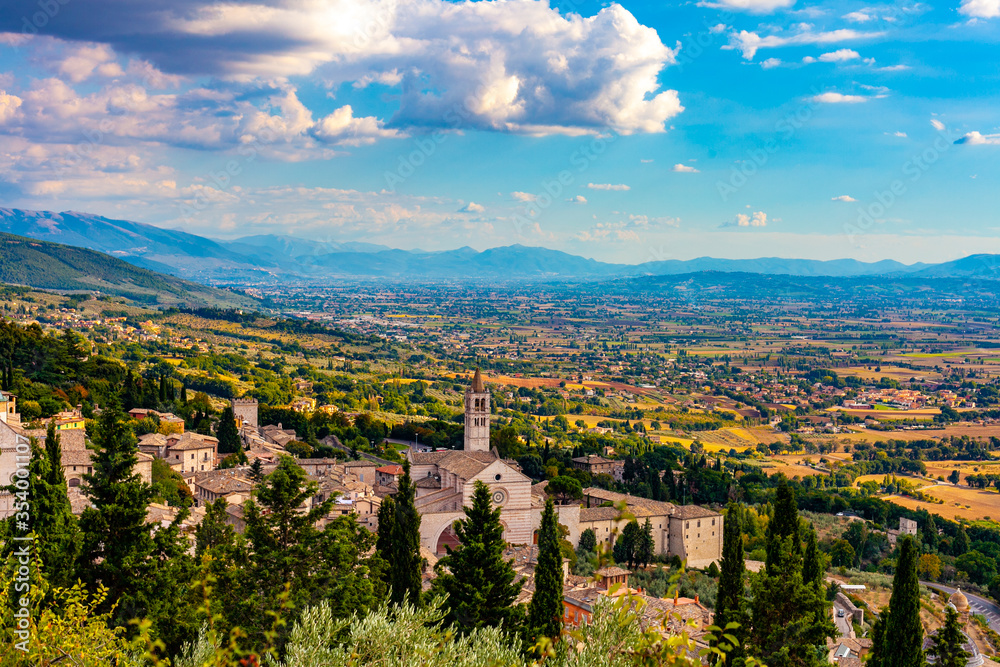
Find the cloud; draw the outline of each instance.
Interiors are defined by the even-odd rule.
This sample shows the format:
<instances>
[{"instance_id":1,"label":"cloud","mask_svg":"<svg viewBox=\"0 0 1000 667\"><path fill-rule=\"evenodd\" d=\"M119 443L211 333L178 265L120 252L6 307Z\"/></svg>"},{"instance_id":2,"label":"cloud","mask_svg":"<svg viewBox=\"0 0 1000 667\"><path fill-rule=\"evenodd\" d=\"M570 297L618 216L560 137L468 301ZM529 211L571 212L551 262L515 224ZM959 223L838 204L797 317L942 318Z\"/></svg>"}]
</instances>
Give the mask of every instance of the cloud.
<instances>
[{"instance_id":1,"label":"cloud","mask_svg":"<svg viewBox=\"0 0 1000 667\"><path fill-rule=\"evenodd\" d=\"M673 165L672 170L673 172L684 173L700 173L698 169L681 163Z\"/></svg>"},{"instance_id":2,"label":"cloud","mask_svg":"<svg viewBox=\"0 0 1000 667\"><path fill-rule=\"evenodd\" d=\"M745 11L759 14L775 12L775 10L789 8L795 4L795 0L718 0L714 2L707 0L703 0L697 4L699 6L722 9Z\"/></svg>"},{"instance_id":3,"label":"cloud","mask_svg":"<svg viewBox=\"0 0 1000 667\"><path fill-rule=\"evenodd\" d=\"M648 163L652 163L655 161L652 159L640 159L640 163L646 164Z\"/></svg>"},{"instance_id":4,"label":"cloud","mask_svg":"<svg viewBox=\"0 0 1000 667\"><path fill-rule=\"evenodd\" d=\"M59 73L65 76L74 83L79 83L89 78L95 73L105 77L121 76L124 72L117 62L113 50L105 44L85 44L77 47L61 62L58 68Z\"/></svg>"},{"instance_id":5,"label":"cloud","mask_svg":"<svg viewBox=\"0 0 1000 667\"><path fill-rule=\"evenodd\" d=\"M739 50L745 60L752 60L759 49L814 44L828 44L849 41L872 39L882 36L884 32L861 32L851 29L839 29L834 31L820 32L814 32L810 30L804 30L796 34L788 36L770 35L762 37L756 33L743 30L738 33L732 33L728 44L721 46L725 50Z\"/></svg>"},{"instance_id":6,"label":"cloud","mask_svg":"<svg viewBox=\"0 0 1000 667\"><path fill-rule=\"evenodd\" d=\"M0 89L0 125L14 118L23 101L20 97L8 94L4 91Z\"/></svg>"},{"instance_id":7,"label":"cloud","mask_svg":"<svg viewBox=\"0 0 1000 667\"><path fill-rule=\"evenodd\" d=\"M935 119L931 119L930 122L931 124L936 130L941 131L945 130L946 127L944 123L939 120Z\"/></svg>"},{"instance_id":8,"label":"cloud","mask_svg":"<svg viewBox=\"0 0 1000 667\"><path fill-rule=\"evenodd\" d=\"M641 240L639 232L647 232L670 227L676 227L680 224L677 218L662 216L652 216L622 213L616 211L615 213L624 217L616 221L600 222L589 228L581 231L574 235L574 239L585 242L637 242Z\"/></svg>"},{"instance_id":9,"label":"cloud","mask_svg":"<svg viewBox=\"0 0 1000 667\"><path fill-rule=\"evenodd\" d=\"M459 212L480 213L485 211L485 207L481 205L471 201L463 207L459 209Z\"/></svg>"},{"instance_id":10,"label":"cloud","mask_svg":"<svg viewBox=\"0 0 1000 667\"><path fill-rule=\"evenodd\" d=\"M902 64L898 64L896 65L879 67L876 71L884 72L888 72L905 71L910 69L910 66Z\"/></svg>"},{"instance_id":11,"label":"cloud","mask_svg":"<svg viewBox=\"0 0 1000 667\"><path fill-rule=\"evenodd\" d=\"M531 193L519 191L511 192L511 197L515 200L521 202L532 202L537 199L537 195Z\"/></svg>"},{"instance_id":12,"label":"cloud","mask_svg":"<svg viewBox=\"0 0 1000 667\"><path fill-rule=\"evenodd\" d=\"M871 21L874 17L870 14L859 11L856 11L845 14L842 18L851 22L860 23Z\"/></svg>"},{"instance_id":13,"label":"cloud","mask_svg":"<svg viewBox=\"0 0 1000 667\"><path fill-rule=\"evenodd\" d=\"M756 211L748 215L745 213L736 213L736 219L731 222L725 224L724 227L767 227L767 214L762 211Z\"/></svg>"},{"instance_id":14,"label":"cloud","mask_svg":"<svg viewBox=\"0 0 1000 667\"><path fill-rule=\"evenodd\" d=\"M1000 145L1000 134L989 134L985 135L977 131L973 131L966 134L955 142L956 144L975 145Z\"/></svg>"},{"instance_id":15,"label":"cloud","mask_svg":"<svg viewBox=\"0 0 1000 667\"><path fill-rule=\"evenodd\" d=\"M908 136L906 132L900 131L896 131L892 133L885 133L895 137L901 138L905 138Z\"/></svg>"},{"instance_id":16,"label":"cloud","mask_svg":"<svg viewBox=\"0 0 1000 667\"><path fill-rule=\"evenodd\" d=\"M376 82L398 88L398 108L387 124L392 127L467 128L535 135L560 134L597 134L611 129L622 134L664 132L666 122L683 110L676 90L663 90L658 78L664 68L676 62L677 49L665 46L654 29L640 24L631 13L615 2L589 17L557 10L544 1L455 3L444 0L334 0L327 2L296 0L250 4L220 0L146 0L115 4L114 11L94 13L90 2L60 4L60 21L50 21L38 32L71 42L101 43L94 48L136 54L165 72L192 77L213 77L228 82L287 82L292 77L315 75L335 90L344 82L364 86ZM38 11L36 0L10 0L0 18L0 31L21 31L20 18ZM66 65L66 75L82 80L106 62L106 52L80 53Z\"/></svg>"},{"instance_id":17,"label":"cloud","mask_svg":"<svg viewBox=\"0 0 1000 667\"><path fill-rule=\"evenodd\" d=\"M818 59L822 62L843 62L860 58L859 53L853 50L845 48L820 55Z\"/></svg>"},{"instance_id":18,"label":"cloud","mask_svg":"<svg viewBox=\"0 0 1000 667\"><path fill-rule=\"evenodd\" d=\"M1000 0L963 0L958 11L964 15L975 18L993 18L1000 17Z\"/></svg>"},{"instance_id":19,"label":"cloud","mask_svg":"<svg viewBox=\"0 0 1000 667\"><path fill-rule=\"evenodd\" d=\"M631 189L630 186L623 184L612 184L592 183L588 183L586 187L592 190L615 191L627 191Z\"/></svg>"},{"instance_id":20,"label":"cloud","mask_svg":"<svg viewBox=\"0 0 1000 667\"><path fill-rule=\"evenodd\" d=\"M782 63L781 59L771 57L759 63L763 69L769 69L780 66Z\"/></svg>"},{"instance_id":21,"label":"cloud","mask_svg":"<svg viewBox=\"0 0 1000 667\"><path fill-rule=\"evenodd\" d=\"M339 145L347 145L356 146L374 143L377 139L388 138L397 138L404 135L398 130L384 127L383 121L373 116L359 117L353 117L353 108L349 105L345 105L322 119L317 123L314 129L314 134L324 142Z\"/></svg>"},{"instance_id":22,"label":"cloud","mask_svg":"<svg viewBox=\"0 0 1000 667\"><path fill-rule=\"evenodd\" d=\"M839 104L845 103L849 104L865 102L872 98L856 95L847 95L835 92L826 92L809 98L814 102L820 103Z\"/></svg>"},{"instance_id":23,"label":"cloud","mask_svg":"<svg viewBox=\"0 0 1000 667\"><path fill-rule=\"evenodd\" d=\"M847 203L856 202L856 199L848 195L842 195L836 196L831 198L831 201L845 202Z\"/></svg>"},{"instance_id":24,"label":"cloud","mask_svg":"<svg viewBox=\"0 0 1000 667\"><path fill-rule=\"evenodd\" d=\"M757 211L750 214L738 213L732 221L724 223L719 226L723 228L730 227L740 227L744 228L757 227L763 227L767 226L767 214L761 211Z\"/></svg>"},{"instance_id":25,"label":"cloud","mask_svg":"<svg viewBox=\"0 0 1000 667\"><path fill-rule=\"evenodd\" d=\"M577 195L565 201L582 204L587 204L587 199L581 195Z\"/></svg>"}]
</instances>

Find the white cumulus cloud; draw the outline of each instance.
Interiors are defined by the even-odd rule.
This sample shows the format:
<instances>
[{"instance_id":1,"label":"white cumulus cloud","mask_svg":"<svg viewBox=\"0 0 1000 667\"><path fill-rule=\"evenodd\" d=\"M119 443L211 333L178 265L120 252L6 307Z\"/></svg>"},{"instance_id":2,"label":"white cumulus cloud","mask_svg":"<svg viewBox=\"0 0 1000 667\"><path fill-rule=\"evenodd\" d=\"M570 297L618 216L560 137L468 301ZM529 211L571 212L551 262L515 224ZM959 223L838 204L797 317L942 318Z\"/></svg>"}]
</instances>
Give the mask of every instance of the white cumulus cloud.
<instances>
[{"instance_id":1,"label":"white cumulus cloud","mask_svg":"<svg viewBox=\"0 0 1000 667\"><path fill-rule=\"evenodd\" d=\"M537 200L537 195L527 192L519 191L511 192L511 197L515 200L521 202L531 202Z\"/></svg>"},{"instance_id":2,"label":"white cumulus cloud","mask_svg":"<svg viewBox=\"0 0 1000 667\"><path fill-rule=\"evenodd\" d=\"M680 173L699 173L699 170L693 167L680 163L673 165L672 171Z\"/></svg>"},{"instance_id":3,"label":"white cumulus cloud","mask_svg":"<svg viewBox=\"0 0 1000 667\"><path fill-rule=\"evenodd\" d=\"M578 195L566 200L573 203L586 204L588 199L581 195Z\"/></svg>"},{"instance_id":4,"label":"white cumulus cloud","mask_svg":"<svg viewBox=\"0 0 1000 667\"><path fill-rule=\"evenodd\" d=\"M822 62L843 62L860 58L859 53L853 50L845 48L820 55L818 59Z\"/></svg>"},{"instance_id":5,"label":"white cumulus cloud","mask_svg":"<svg viewBox=\"0 0 1000 667\"><path fill-rule=\"evenodd\" d=\"M317 137L326 142L341 145L361 145L374 143L377 139L386 138L396 138L402 135L397 129L385 128L382 120L372 116L360 117L354 117L351 105L345 105L322 119L315 125L315 133Z\"/></svg>"},{"instance_id":6,"label":"white cumulus cloud","mask_svg":"<svg viewBox=\"0 0 1000 667\"><path fill-rule=\"evenodd\" d=\"M738 213L733 220L722 224L721 227L759 228L767 226L767 221L768 217L766 213L762 211L758 211L747 214L745 213Z\"/></svg>"},{"instance_id":7,"label":"white cumulus cloud","mask_svg":"<svg viewBox=\"0 0 1000 667\"><path fill-rule=\"evenodd\" d=\"M1000 17L1000 0L963 0L959 8L959 12L964 15L974 18L993 18Z\"/></svg>"},{"instance_id":8,"label":"white cumulus cloud","mask_svg":"<svg viewBox=\"0 0 1000 667\"><path fill-rule=\"evenodd\" d=\"M458 210L461 212L476 213L480 213L486 211L484 206L471 201L463 207Z\"/></svg>"},{"instance_id":9,"label":"white cumulus cloud","mask_svg":"<svg viewBox=\"0 0 1000 667\"><path fill-rule=\"evenodd\" d=\"M769 69L780 66L782 63L781 59L771 57L759 63L763 69Z\"/></svg>"},{"instance_id":10,"label":"white cumulus cloud","mask_svg":"<svg viewBox=\"0 0 1000 667\"><path fill-rule=\"evenodd\" d=\"M812 97L811 100L818 103L835 104L849 104L866 102L870 99L869 97L854 95L848 95L835 92L827 92Z\"/></svg>"},{"instance_id":11,"label":"white cumulus cloud","mask_svg":"<svg viewBox=\"0 0 1000 667\"><path fill-rule=\"evenodd\" d=\"M831 31L815 32L810 29L804 29L797 33L789 36L775 35L769 35L762 37L757 33L744 30L730 35L729 43L720 47L725 50L739 50L745 60L752 60L759 49L814 44L832 44L840 42L873 39L882 36L883 32L861 32L851 29L840 29Z\"/></svg>"},{"instance_id":12,"label":"white cumulus cloud","mask_svg":"<svg viewBox=\"0 0 1000 667\"><path fill-rule=\"evenodd\" d=\"M939 131L943 131L946 127L944 123L939 120L935 119L931 119L930 122L935 129Z\"/></svg>"},{"instance_id":13,"label":"white cumulus cloud","mask_svg":"<svg viewBox=\"0 0 1000 667\"><path fill-rule=\"evenodd\" d=\"M779 9L783 9L791 7L795 4L795 0L703 0L697 4L700 6L723 9L743 11L760 14L773 12Z\"/></svg>"},{"instance_id":14,"label":"white cumulus cloud","mask_svg":"<svg viewBox=\"0 0 1000 667\"><path fill-rule=\"evenodd\" d=\"M14 117L17 113L23 101L20 97L8 94L4 91L0 89L0 123L4 123Z\"/></svg>"},{"instance_id":15,"label":"white cumulus cloud","mask_svg":"<svg viewBox=\"0 0 1000 667\"><path fill-rule=\"evenodd\" d=\"M858 201L856 199L848 195L842 195L836 196L831 198L832 201L846 202L847 203L854 202Z\"/></svg>"},{"instance_id":16,"label":"white cumulus cloud","mask_svg":"<svg viewBox=\"0 0 1000 667\"><path fill-rule=\"evenodd\" d=\"M978 131L973 131L964 135L964 136L955 142L959 144L974 145L1000 145L1000 134L983 134Z\"/></svg>"},{"instance_id":17,"label":"white cumulus cloud","mask_svg":"<svg viewBox=\"0 0 1000 667\"><path fill-rule=\"evenodd\" d=\"M860 11L855 11L845 14L842 18L851 22L862 23L867 22L873 19L873 16L867 13Z\"/></svg>"},{"instance_id":18,"label":"white cumulus cloud","mask_svg":"<svg viewBox=\"0 0 1000 667\"><path fill-rule=\"evenodd\" d=\"M630 190L630 186L623 184L592 183L591 183L587 183L587 188L592 190L615 191L626 191Z\"/></svg>"}]
</instances>

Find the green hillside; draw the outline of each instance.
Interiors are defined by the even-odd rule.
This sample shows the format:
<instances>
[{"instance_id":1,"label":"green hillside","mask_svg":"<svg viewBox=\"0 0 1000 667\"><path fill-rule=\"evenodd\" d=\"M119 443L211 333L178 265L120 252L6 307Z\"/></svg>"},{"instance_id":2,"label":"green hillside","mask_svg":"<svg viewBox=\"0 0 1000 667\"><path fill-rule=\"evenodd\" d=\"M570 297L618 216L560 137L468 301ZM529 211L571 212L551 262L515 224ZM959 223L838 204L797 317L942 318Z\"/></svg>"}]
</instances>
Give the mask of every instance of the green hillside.
<instances>
[{"instance_id":1,"label":"green hillside","mask_svg":"<svg viewBox=\"0 0 1000 667\"><path fill-rule=\"evenodd\" d=\"M250 298L142 269L114 257L95 251L27 238L0 232L0 282L53 290L90 290L126 297L146 304L187 305L252 306L255 302Z\"/></svg>"}]
</instances>

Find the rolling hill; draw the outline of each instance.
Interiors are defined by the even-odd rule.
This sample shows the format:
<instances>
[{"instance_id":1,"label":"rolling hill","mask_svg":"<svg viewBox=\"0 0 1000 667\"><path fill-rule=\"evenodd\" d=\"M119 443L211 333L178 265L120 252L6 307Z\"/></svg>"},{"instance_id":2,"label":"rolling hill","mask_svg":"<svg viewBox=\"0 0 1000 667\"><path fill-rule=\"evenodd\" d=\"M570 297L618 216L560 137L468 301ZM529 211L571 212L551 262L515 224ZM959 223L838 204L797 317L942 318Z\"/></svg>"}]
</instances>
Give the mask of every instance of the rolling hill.
<instances>
[{"instance_id":1,"label":"rolling hill","mask_svg":"<svg viewBox=\"0 0 1000 667\"><path fill-rule=\"evenodd\" d=\"M635 265L606 263L547 248L513 245L478 251L469 247L437 252L393 249L370 243L320 241L285 235L258 235L229 240L214 240L175 230L163 229L149 224L111 219L87 213L35 211L0 208L0 231L106 252L140 267L193 280L244 282L354 278L422 280L598 280L623 277L666 276L711 272L793 276L843 277L915 275L925 278L1000 278L1000 255L976 255L943 264L904 264L890 260L868 263L852 259L820 260L781 258L731 259L704 257L688 260L653 261Z\"/></svg>"},{"instance_id":2,"label":"rolling hill","mask_svg":"<svg viewBox=\"0 0 1000 667\"><path fill-rule=\"evenodd\" d=\"M256 302L248 297L186 281L172 276L162 275L133 265L111 256L87 249L58 244L0 232L0 282L56 291L96 291L126 297L145 304L170 306L177 305L234 307L253 306Z\"/></svg>"}]
</instances>

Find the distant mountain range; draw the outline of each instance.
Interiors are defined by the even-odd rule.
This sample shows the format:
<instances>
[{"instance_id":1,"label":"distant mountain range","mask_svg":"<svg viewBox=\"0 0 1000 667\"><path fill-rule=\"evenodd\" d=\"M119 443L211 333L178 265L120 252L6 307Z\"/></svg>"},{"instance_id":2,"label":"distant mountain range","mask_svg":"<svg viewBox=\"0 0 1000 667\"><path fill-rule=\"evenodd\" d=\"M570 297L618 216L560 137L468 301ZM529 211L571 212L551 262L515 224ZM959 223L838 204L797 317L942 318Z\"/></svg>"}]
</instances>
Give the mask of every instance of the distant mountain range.
<instances>
[{"instance_id":1,"label":"distant mountain range","mask_svg":"<svg viewBox=\"0 0 1000 667\"><path fill-rule=\"evenodd\" d=\"M833 277L907 275L924 278L1000 278L1000 255L976 255L940 264L904 264L890 260L868 263L850 259L825 261L801 259L765 258L742 260L709 258L657 261L634 265L606 263L544 248L516 245L493 248L480 252L468 247L438 252L398 250L370 243L317 241L282 235L259 235L230 240L216 240L136 222L110 219L88 213L35 211L0 208L0 231L105 252L140 267L200 281L311 280L329 278L373 278L419 280L585 280L714 272Z\"/></svg>"},{"instance_id":2,"label":"distant mountain range","mask_svg":"<svg viewBox=\"0 0 1000 667\"><path fill-rule=\"evenodd\" d=\"M13 284L58 291L72 291L85 290L126 297L145 304L171 306L253 307L258 304L254 299L167 275L162 275L99 252L0 232L0 283Z\"/></svg>"}]
</instances>

